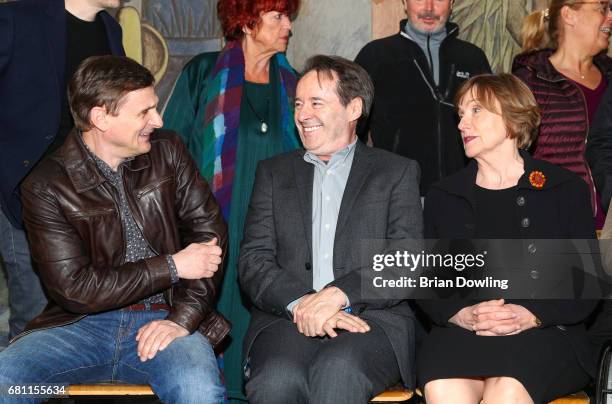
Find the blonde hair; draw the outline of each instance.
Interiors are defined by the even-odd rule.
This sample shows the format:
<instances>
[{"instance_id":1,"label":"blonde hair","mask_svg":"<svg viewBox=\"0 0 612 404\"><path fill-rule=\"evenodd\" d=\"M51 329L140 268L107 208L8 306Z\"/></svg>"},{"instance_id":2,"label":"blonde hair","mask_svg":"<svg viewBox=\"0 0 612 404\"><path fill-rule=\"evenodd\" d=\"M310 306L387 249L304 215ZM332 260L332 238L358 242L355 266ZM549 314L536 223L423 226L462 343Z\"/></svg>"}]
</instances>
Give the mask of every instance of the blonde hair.
<instances>
[{"instance_id":1,"label":"blonde hair","mask_svg":"<svg viewBox=\"0 0 612 404\"><path fill-rule=\"evenodd\" d=\"M549 5L546 9L533 12L524 18L521 31L522 47L522 51L525 52L547 48L551 48L556 49L559 45L561 9L566 6L576 9L582 1L574 0L549 0Z\"/></svg>"},{"instance_id":2,"label":"blonde hair","mask_svg":"<svg viewBox=\"0 0 612 404\"><path fill-rule=\"evenodd\" d=\"M455 96L455 105L459 105L462 99L469 94L488 111L501 115L510 139L517 139L517 146L521 149L528 149L537 135L541 119L539 107L530 89L518 78L510 74L503 73L498 75L486 74L474 76L462 84ZM496 107L498 101L500 108Z\"/></svg>"}]
</instances>

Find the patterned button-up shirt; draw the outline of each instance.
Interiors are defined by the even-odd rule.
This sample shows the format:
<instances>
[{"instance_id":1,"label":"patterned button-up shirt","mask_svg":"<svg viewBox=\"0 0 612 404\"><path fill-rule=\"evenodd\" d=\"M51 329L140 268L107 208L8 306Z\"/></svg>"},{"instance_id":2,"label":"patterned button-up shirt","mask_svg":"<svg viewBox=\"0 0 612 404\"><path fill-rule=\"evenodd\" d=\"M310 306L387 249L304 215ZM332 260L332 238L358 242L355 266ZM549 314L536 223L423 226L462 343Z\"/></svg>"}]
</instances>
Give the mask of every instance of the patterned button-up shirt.
<instances>
[{"instance_id":1,"label":"patterned button-up shirt","mask_svg":"<svg viewBox=\"0 0 612 404\"><path fill-rule=\"evenodd\" d=\"M85 146L93 158L98 168L104 177L116 190L119 197L118 204L124 234L125 246L125 255L123 263L134 262L156 256L156 255L143 235L141 230L135 221L127 200L123 180L124 162L119 165L116 172L106 163ZM151 304L162 304L166 303L163 293L159 293L142 300L138 302L147 306ZM173 259L171 255L166 255L165 257L169 267L172 281L172 283L176 283L179 279L177 270Z\"/></svg>"}]
</instances>

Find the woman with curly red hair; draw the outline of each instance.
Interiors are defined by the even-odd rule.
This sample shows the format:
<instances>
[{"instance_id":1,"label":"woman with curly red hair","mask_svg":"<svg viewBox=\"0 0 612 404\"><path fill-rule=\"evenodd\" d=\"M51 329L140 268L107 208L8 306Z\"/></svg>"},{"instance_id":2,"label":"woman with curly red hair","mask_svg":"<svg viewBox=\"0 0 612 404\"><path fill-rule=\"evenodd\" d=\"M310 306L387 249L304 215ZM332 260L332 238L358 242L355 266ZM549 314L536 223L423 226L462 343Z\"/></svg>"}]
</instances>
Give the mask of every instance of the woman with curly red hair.
<instances>
[{"instance_id":1,"label":"woman with curly red hair","mask_svg":"<svg viewBox=\"0 0 612 404\"><path fill-rule=\"evenodd\" d=\"M249 320L249 311L245 306L239 290L236 267L243 228L257 164L261 160L298 147L299 141L294 128L292 101L295 95L296 75L284 55L291 32L291 19L298 11L300 0L218 0L218 14L227 44L221 51L199 54L187 63L177 81L164 113L165 128L173 129L180 134L199 166L202 175L209 183L229 225L229 249L226 256L226 272L218 306L220 310L233 324L230 343L224 353L224 375L229 397L243 399L242 386L242 342Z\"/></svg>"}]
</instances>

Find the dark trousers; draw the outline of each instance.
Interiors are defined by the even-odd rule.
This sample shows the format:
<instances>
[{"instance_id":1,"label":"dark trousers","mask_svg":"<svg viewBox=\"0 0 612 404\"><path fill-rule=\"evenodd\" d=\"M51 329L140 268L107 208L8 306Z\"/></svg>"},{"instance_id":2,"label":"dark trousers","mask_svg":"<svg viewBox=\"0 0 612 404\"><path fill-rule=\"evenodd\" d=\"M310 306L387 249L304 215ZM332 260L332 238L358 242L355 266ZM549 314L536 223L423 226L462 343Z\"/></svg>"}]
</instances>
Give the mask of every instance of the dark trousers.
<instances>
[{"instance_id":1,"label":"dark trousers","mask_svg":"<svg viewBox=\"0 0 612 404\"><path fill-rule=\"evenodd\" d=\"M287 320L283 319L264 329L256 338L251 349L249 359L251 370L250 377L246 384L246 393L251 404L298 403L334 404L341 403L367 403L369 399L400 381L400 373L393 349L384 331L374 324L369 323L371 330L365 334L342 332L335 338L315 338L307 337L299 333L295 324Z\"/></svg>"}]
</instances>

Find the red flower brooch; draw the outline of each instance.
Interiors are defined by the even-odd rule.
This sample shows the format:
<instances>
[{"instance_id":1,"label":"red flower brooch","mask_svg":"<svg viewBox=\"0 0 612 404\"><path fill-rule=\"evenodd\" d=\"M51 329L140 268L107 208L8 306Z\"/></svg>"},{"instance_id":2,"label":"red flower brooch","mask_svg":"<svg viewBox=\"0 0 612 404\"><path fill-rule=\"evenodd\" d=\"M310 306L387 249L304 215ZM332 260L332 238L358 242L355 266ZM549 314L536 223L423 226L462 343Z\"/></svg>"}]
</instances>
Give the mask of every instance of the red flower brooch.
<instances>
[{"instance_id":1,"label":"red flower brooch","mask_svg":"<svg viewBox=\"0 0 612 404\"><path fill-rule=\"evenodd\" d=\"M536 188L541 189L544 185L546 181L546 178L544 174L540 171L532 171L529 176L529 181L532 186Z\"/></svg>"}]
</instances>

